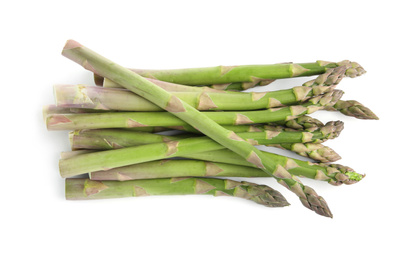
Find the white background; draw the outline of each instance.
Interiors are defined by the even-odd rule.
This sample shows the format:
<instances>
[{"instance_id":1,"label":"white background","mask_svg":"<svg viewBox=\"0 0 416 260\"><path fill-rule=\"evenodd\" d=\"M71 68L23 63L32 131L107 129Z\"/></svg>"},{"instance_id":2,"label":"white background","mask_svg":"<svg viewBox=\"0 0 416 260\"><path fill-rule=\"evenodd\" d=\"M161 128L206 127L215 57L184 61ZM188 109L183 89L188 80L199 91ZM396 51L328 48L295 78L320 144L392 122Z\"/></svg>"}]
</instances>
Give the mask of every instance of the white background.
<instances>
[{"instance_id":1,"label":"white background","mask_svg":"<svg viewBox=\"0 0 416 260\"><path fill-rule=\"evenodd\" d=\"M414 26L416 21L410 1L207 1L9 1L0 5L1 125L2 149L1 164L0 215L1 259L145 259L272 259L374 259L380 257L400 259L414 259L414 231L415 143L413 106L415 93L415 51ZM340 138L326 142L344 158L338 162L368 175L356 185L335 187L316 181L304 181L326 199L334 215L333 219L321 217L303 207L297 197L270 179L254 179L280 190L291 203L290 207L273 209L235 198L200 196L147 197L94 201L66 201L64 195L64 181L58 174L59 152L69 150L67 132L48 132L42 120L42 106L53 103L52 85L58 83L93 84L91 74L59 54L67 39L73 39L127 67L159 69L244 64L264 64L282 62L312 62L316 60L340 61L346 59L358 62L369 72L362 77L343 80L338 87L346 92L343 99L355 99L367 105L380 117L380 121L368 121L349 118L338 113L315 113L323 121L340 119L346 123ZM276 82L266 90L303 84L304 78Z\"/></svg>"}]
</instances>

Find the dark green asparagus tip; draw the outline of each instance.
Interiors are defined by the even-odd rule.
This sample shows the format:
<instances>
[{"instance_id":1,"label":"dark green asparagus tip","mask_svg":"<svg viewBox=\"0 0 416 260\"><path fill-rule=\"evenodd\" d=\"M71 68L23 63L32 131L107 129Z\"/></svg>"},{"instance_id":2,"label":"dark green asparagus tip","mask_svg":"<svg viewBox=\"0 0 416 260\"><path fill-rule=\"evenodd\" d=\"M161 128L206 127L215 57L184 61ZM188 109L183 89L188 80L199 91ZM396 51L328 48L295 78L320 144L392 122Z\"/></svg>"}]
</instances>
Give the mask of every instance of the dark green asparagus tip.
<instances>
[{"instance_id":1,"label":"dark green asparagus tip","mask_svg":"<svg viewBox=\"0 0 416 260\"><path fill-rule=\"evenodd\" d=\"M306 196L306 199L302 198L300 199L303 205L308 208L320 215L332 218L333 216L326 202L323 197L319 196L312 188L305 186L304 188L304 192Z\"/></svg>"},{"instance_id":2,"label":"dark green asparagus tip","mask_svg":"<svg viewBox=\"0 0 416 260\"><path fill-rule=\"evenodd\" d=\"M338 185L344 184L349 185L356 183L362 180L365 176L365 174L362 174L355 172L352 168L338 164L331 164L327 166L329 166L335 170L335 172L328 174L333 174L334 179L336 179L336 181L332 180L330 183L337 186Z\"/></svg>"},{"instance_id":3,"label":"dark green asparagus tip","mask_svg":"<svg viewBox=\"0 0 416 260\"><path fill-rule=\"evenodd\" d=\"M248 182L246 182L242 181L243 185L247 185L246 189L248 193L252 196L251 199L255 202L265 206L272 207L283 207L291 205L289 203L281 193L265 185L260 185Z\"/></svg>"},{"instance_id":4,"label":"dark green asparagus tip","mask_svg":"<svg viewBox=\"0 0 416 260\"><path fill-rule=\"evenodd\" d=\"M363 105L357 101L353 100L349 100L345 101L340 100L335 104L334 108L339 111L345 115L355 117L359 119L379 120L378 116L367 107Z\"/></svg>"},{"instance_id":5,"label":"dark green asparagus tip","mask_svg":"<svg viewBox=\"0 0 416 260\"><path fill-rule=\"evenodd\" d=\"M362 66L356 62L352 62L348 60L343 60L345 61L338 62L337 65L340 66L346 66L345 76L352 78L354 78L362 75L366 73L366 72Z\"/></svg>"}]
</instances>

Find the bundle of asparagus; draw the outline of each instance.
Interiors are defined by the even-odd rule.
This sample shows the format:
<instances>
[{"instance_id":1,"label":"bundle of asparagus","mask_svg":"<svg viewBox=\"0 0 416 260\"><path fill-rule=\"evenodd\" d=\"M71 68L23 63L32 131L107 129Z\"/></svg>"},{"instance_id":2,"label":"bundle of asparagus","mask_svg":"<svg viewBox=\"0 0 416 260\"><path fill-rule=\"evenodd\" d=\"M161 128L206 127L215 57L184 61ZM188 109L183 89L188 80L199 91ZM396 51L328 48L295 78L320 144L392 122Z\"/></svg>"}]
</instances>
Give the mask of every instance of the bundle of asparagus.
<instances>
[{"instance_id":1,"label":"bundle of asparagus","mask_svg":"<svg viewBox=\"0 0 416 260\"><path fill-rule=\"evenodd\" d=\"M338 111L346 115L362 119L378 119L373 112L358 102L341 100L343 92L335 88L345 76L354 77L364 74L365 70L356 62L344 61L338 63L319 61L312 63L233 66L171 70L133 70L122 67L70 39L64 47L62 54L94 73L95 86L75 85L54 85L55 105L44 106L44 116L48 130L69 130L69 139L72 151L62 153L59 164L61 176L66 178L66 199L93 199L151 195L194 194L228 195L247 199L271 207L281 207L289 205L283 195L270 187L249 182L235 181L224 177L271 177L297 195L304 206L323 216L333 217L325 200L310 187L303 184L298 177L306 177L336 185L357 183L365 176L348 167L333 163L341 157L328 146L322 145L326 140L337 138L345 125L340 121L322 122L309 115L318 110ZM238 92L252 87L266 85L277 79L315 75L314 79L290 89L266 92ZM310 159L301 160L259 150L259 144L291 151ZM89 173L89 178L78 178L83 173Z\"/></svg>"}]
</instances>

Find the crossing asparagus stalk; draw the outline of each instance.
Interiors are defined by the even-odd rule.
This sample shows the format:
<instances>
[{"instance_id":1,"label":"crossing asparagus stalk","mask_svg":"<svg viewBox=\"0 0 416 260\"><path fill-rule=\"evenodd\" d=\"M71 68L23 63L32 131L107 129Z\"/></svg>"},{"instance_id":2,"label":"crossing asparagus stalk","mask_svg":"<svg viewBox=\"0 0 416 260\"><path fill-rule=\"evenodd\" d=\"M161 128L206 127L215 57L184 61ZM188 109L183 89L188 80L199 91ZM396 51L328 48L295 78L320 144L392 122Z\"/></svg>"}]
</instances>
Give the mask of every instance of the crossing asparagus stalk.
<instances>
[{"instance_id":1,"label":"crossing asparagus stalk","mask_svg":"<svg viewBox=\"0 0 416 260\"><path fill-rule=\"evenodd\" d=\"M78 200L101 199L145 196L156 195L186 195L193 194L223 196L232 196L253 201L259 204L270 207L282 207L290 205L285 198L277 191L265 185L260 185L248 182L238 182L233 180L209 178L168 178L158 179L132 180L123 182L115 181L98 181L87 179L74 178L65 180L65 192L67 200Z\"/></svg>"},{"instance_id":2,"label":"crossing asparagus stalk","mask_svg":"<svg viewBox=\"0 0 416 260\"><path fill-rule=\"evenodd\" d=\"M149 127L156 126L164 127L181 126L194 126L182 118L178 118L177 115L183 116L188 114L184 112L175 113L165 112L108 112L104 113L58 114L47 115L46 119L46 123L48 130L66 130L89 129L112 128ZM305 103L300 105L254 111L235 111L213 112L200 112L187 104L186 106L193 111L192 114L197 113L198 117L205 118L222 129L219 125L237 125L246 124L265 123L289 120L305 115L335 104L341 97L343 93L341 90L336 90L311 98ZM165 91L176 100L181 100L176 97ZM202 127L195 127L201 132Z\"/></svg>"},{"instance_id":3,"label":"crossing asparagus stalk","mask_svg":"<svg viewBox=\"0 0 416 260\"><path fill-rule=\"evenodd\" d=\"M245 90L260 85L265 85L276 79L317 75L325 73L328 69L343 66L347 67L345 75L349 77L355 77L364 74L365 70L356 62L344 61L336 63L334 62L318 61L313 63L286 63L280 64L258 65L226 66L222 66L202 68L179 69L169 70L153 70L131 69L136 73L144 77L174 83L194 86L203 85L213 85L214 88L236 90ZM94 77L97 84L101 84L103 80L97 73ZM107 85L111 84L111 88L121 84L113 84L107 81Z\"/></svg>"},{"instance_id":4,"label":"crossing asparagus stalk","mask_svg":"<svg viewBox=\"0 0 416 260\"><path fill-rule=\"evenodd\" d=\"M369 108L354 100L348 100L346 101L342 100L338 100L333 107L329 107L325 108L326 110L333 111L338 111L345 115L355 117L359 119L370 119L377 120L379 119Z\"/></svg>"},{"instance_id":5,"label":"crossing asparagus stalk","mask_svg":"<svg viewBox=\"0 0 416 260\"><path fill-rule=\"evenodd\" d=\"M332 217L332 215L327 204L324 199L320 196L311 188L303 184L283 168L278 166L271 158L263 154L255 147L242 139L233 132L222 127L207 116L197 110L170 93L162 89L156 85L131 71L120 66L72 40L69 40L64 47L62 54L66 57L76 62L91 71L109 79L145 98L171 113L214 140L218 145L223 146L238 154L267 173L298 196L304 206L323 216ZM173 141L158 148L165 154L173 155L182 150L177 145L179 141ZM118 156L138 152L136 147L115 150L99 152L98 153L118 153L112 158L127 162ZM105 154L103 154L107 161L113 161ZM101 168L101 163L106 164L101 160L97 160ZM87 154L75 157L89 156L92 154ZM152 150L146 150L149 155ZM182 141L186 141L193 138L189 138ZM140 147L144 147L150 145L145 145ZM300 112L297 116L304 112Z\"/></svg>"}]
</instances>

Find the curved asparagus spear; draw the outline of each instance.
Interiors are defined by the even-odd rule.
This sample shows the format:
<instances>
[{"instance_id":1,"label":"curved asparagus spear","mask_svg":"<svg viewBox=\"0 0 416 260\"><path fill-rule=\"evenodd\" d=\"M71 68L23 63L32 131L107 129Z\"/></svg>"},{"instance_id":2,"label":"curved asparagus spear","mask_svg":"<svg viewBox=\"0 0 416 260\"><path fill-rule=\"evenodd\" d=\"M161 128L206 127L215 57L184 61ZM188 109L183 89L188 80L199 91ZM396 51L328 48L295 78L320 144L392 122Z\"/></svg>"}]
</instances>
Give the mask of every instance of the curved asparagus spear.
<instances>
[{"instance_id":1,"label":"curved asparagus spear","mask_svg":"<svg viewBox=\"0 0 416 260\"><path fill-rule=\"evenodd\" d=\"M47 115L46 119L46 123L48 130L69 130L86 129L143 127L156 126L166 127L179 126L191 126L186 121L174 115L185 115L185 112L173 114L168 112L107 112L105 113L57 114ZM264 123L289 120L308 114L332 105L339 100L343 93L341 90L335 90L312 98L302 105L293 106L254 111L237 111L215 112L200 112L188 105L186 106L199 114L197 116L205 118L211 122L223 125L235 125L259 123ZM176 101L177 96L173 96Z\"/></svg>"},{"instance_id":2,"label":"curved asparagus spear","mask_svg":"<svg viewBox=\"0 0 416 260\"><path fill-rule=\"evenodd\" d=\"M330 210L324 199L320 196L311 188L302 184L288 172L280 167L269 157L262 154L261 151L239 137L233 132L225 129L205 115L170 93L158 87L154 84L131 71L122 67L92 51L73 40L69 40L64 47L62 54L66 57L76 62L85 68L117 83L154 103L168 111L189 124L211 138L219 144L233 151L263 170L298 196L304 206L323 216L332 217ZM160 147L163 152L174 155L180 148L171 146L177 141L173 141L171 145L166 147ZM98 153L106 153L122 151L119 155L123 155L136 152L135 147L116 150L100 152ZM92 155L90 154L76 156L78 157ZM121 157L114 156L115 160ZM298 117L301 113L295 113ZM70 158L66 160L74 159Z\"/></svg>"},{"instance_id":3,"label":"curved asparagus spear","mask_svg":"<svg viewBox=\"0 0 416 260\"><path fill-rule=\"evenodd\" d=\"M343 66L347 66L346 76L355 77L366 72L357 62L343 61L338 63L322 61L318 61L313 63L289 63L262 65L221 66L214 67L166 70L151 70L131 69L136 73L144 77L174 83L194 86L201 85L214 85L214 87L221 89L230 89L237 90L241 85L241 90L251 88L260 84L263 85L271 82L275 79L317 75L325 73L328 69ZM96 83L100 84L104 80L95 75ZM239 85L228 86L230 83L238 83ZM113 88L116 84L110 86Z\"/></svg>"},{"instance_id":4,"label":"curved asparagus spear","mask_svg":"<svg viewBox=\"0 0 416 260\"><path fill-rule=\"evenodd\" d=\"M338 100L333 107L327 107L324 109L331 111L338 111L345 115L355 117L359 119L370 119L377 120L379 119L369 108L354 100L348 100L346 101L342 100Z\"/></svg>"},{"instance_id":5,"label":"curved asparagus spear","mask_svg":"<svg viewBox=\"0 0 416 260\"><path fill-rule=\"evenodd\" d=\"M205 178L170 178L158 179L134 180L122 182L116 181L98 181L87 179L73 179L65 179L65 190L66 198L70 200L80 200L99 199L161 195L178 195L199 194L219 196L232 196L247 199L268 207L282 207L290 205L285 198L277 191L265 185L260 185L248 182L239 182L225 179Z\"/></svg>"}]
</instances>

